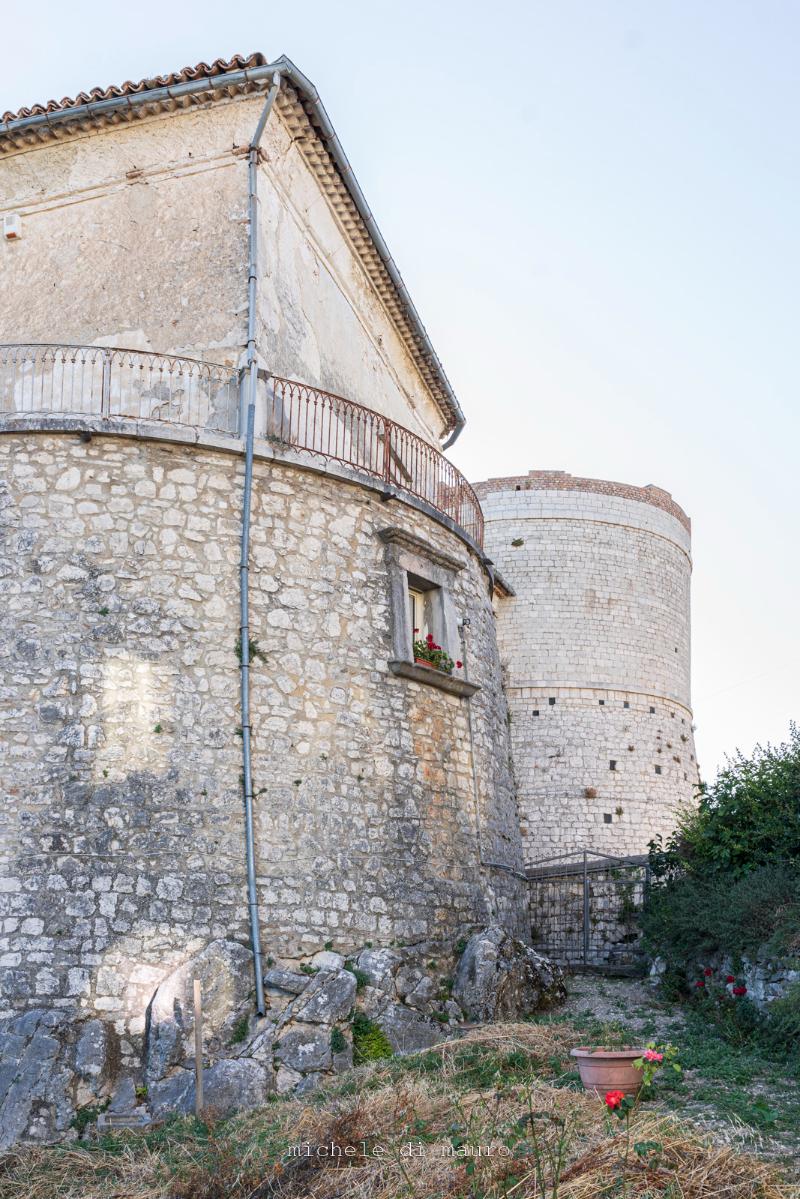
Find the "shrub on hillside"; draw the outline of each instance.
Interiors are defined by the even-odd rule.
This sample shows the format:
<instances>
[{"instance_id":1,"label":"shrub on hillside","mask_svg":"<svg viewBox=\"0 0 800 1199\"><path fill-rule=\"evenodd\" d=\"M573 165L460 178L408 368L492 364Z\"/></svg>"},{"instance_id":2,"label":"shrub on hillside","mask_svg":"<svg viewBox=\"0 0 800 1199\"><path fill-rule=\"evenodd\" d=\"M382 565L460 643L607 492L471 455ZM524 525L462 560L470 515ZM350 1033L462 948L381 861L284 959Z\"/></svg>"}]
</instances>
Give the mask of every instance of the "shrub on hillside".
<instances>
[{"instance_id":1,"label":"shrub on hillside","mask_svg":"<svg viewBox=\"0 0 800 1199\"><path fill-rule=\"evenodd\" d=\"M700 784L698 807L682 811L675 833L664 846L658 837L651 847L651 867L654 878L665 881L688 876L705 878L719 874L730 880L777 861L800 861L800 729L792 723L789 741L778 746L756 747L750 759L737 752L711 785Z\"/></svg>"},{"instance_id":2,"label":"shrub on hillside","mask_svg":"<svg viewBox=\"0 0 800 1199\"><path fill-rule=\"evenodd\" d=\"M680 970L689 969L720 953L730 954L735 960L744 956L752 958L758 951L777 960L800 955L800 863L780 863L759 867L742 877L730 879L723 874L711 874L704 877L691 874L653 883L641 919L646 944L652 953L665 959L668 965Z\"/></svg>"},{"instance_id":3,"label":"shrub on hillside","mask_svg":"<svg viewBox=\"0 0 800 1199\"><path fill-rule=\"evenodd\" d=\"M742 957L781 960L800 958L800 729L791 725L789 741L777 747L757 747L750 759L737 753L711 786L701 786L698 807L682 812L677 829L665 845L659 839L650 846L651 885L641 918L645 943L650 953L666 961L665 986L674 993L687 990L687 973L717 955L730 955L736 965ZM800 991L772 1005L759 1033L774 1040L776 1048L800 1042Z\"/></svg>"}]
</instances>

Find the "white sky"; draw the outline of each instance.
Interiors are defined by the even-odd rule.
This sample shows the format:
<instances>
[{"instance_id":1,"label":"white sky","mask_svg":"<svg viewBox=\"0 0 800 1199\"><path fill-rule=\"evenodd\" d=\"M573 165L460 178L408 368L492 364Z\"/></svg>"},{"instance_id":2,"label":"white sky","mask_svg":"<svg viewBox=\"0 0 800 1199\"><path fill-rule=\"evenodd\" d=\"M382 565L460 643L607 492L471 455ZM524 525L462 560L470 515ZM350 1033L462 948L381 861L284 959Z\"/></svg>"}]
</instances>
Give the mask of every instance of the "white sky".
<instances>
[{"instance_id":1,"label":"white sky","mask_svg":"<svg viewBox=\"0 0 800 1199\"><path fill-rule=\"evenodd\" d=\"M227 3L40 3L5 7L2 20L0 110L254 49L290 56L316 84L461 401L469 423L452 456L472 479L545 468L668 488L694 520L693 692L700 767L710 776L726 751L784 737L798 710L797 600L800 569L796 530L800 496L798 390L800 103L800 7L792 0L663 0L659 5L617 0L370 2Z\"/></svg>"}]
</instances>

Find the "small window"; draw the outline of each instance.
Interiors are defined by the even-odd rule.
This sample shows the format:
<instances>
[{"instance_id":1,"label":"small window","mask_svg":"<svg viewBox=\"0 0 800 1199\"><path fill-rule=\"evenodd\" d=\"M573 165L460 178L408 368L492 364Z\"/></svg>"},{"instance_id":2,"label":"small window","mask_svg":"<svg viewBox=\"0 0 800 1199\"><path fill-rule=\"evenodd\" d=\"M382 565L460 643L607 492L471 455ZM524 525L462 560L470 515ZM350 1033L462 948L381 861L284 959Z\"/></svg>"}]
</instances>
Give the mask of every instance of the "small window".
<instances>
[{"instance_id":1,"label":"small window","mask_svg":"<svg viewBox=\"0 0 800 1199\"><path fill-rule=\"evenodd\" d=\"M616 771L617 765L617 760L610 760L609 763L609 769L612 771Z\"/></svg>"},{"instance_id":2,"label":"small window","mask_svg":"<svg viewBox=\"0 0 800 1199\"><path fill-rule=\"evenodd\" d=\"M656 765L654 769L655 769L655 774L660 775L661 775L662 771L662 767L660 765Z\"/></svg>"},{"instance_id":3,"label":"small window","mask_svg":"<svg viewBox=\"0 0 800 1199\"><path fill-rule=\"evenodd\" d=\"M409 656L413 658L413 644L415 640L425 641L428 636L432 636L435 642L442 645L450 652L450 646L445 644L443 613L443 595L440 587L417 575L408 573L406 577L408 604L408 626L410 633Z\"/></svg>"},{"instance_id":4,"label":"small window","mask_svg":"<svg viewBox=\"0 0 800 1199\"><path fill-rule=\"evenodd\" d=\"M603 816L604 823L608 824L612 822L612 814L608 813L604 813Z\"/></svg>"},{"instance_id":5,"label":"small window","mask_svg":"<svg viewBox=\"0 0 800 1199\"><path fill-rule=\"evenodd\" d=\"M384 544L390 607L391 656L388 665L392 673L467 698L479 688L467 677L465 648L467 638L461 631L470 625L467 619L460 624L453 583L456 575L467 563L453 557L408 531L395 525L379 530L378 536ZM442 653L431 658L426 650L415 653L414 641L426 643L429 638Z\"/></svg>"},{"instance_id":6,"label":"small window","mask_svg":"<svg viewBox=\"0 0 800 1199\"><path fill-rule=\"evenodd\" d=\"M623 706L626 710L630 708L630 702L626 700L626 701L623 702Z\"/></svg>"},{"instance_id":7,"label":"small window","mask_svg":"<svg viewBox=\"0 0 800 1199\"><path fill-rule=\"evenodd\" d=\"M655 714L656 709L655 708L654 706L650 706L649 709L650 714Z\"/></svg>"},{"instance_id":8,"label":"small window","mask_svg":"<svg viewBox=\"0 0 800 1199\"><path fill-rule=\"evenodd\" d=\"M409 608L409 621L413 637L418 637L424 640L429 631L429 610L426 614L426 607L425 592L416 588L409 586L408 590Z\"/></svg>"},{"instance_id":9,"label":"small window","mask_svg":"<svg viewBox=\"0 0 800 1199\"><path fill-rule=\"evenodd\" d=\"M548 700L548 702L550 706L554 706L556 703L556 698L551 696Z\"/></svg>"}]
</instances>

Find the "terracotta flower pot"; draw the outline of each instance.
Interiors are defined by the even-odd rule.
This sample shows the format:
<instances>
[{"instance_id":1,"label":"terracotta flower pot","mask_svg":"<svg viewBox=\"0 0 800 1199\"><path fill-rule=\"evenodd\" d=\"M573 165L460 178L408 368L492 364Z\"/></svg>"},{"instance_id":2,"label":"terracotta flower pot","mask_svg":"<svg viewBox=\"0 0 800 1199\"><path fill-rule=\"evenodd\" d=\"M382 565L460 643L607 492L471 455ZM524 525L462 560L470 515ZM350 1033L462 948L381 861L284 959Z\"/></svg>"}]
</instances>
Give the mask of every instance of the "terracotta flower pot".
<instances>
[{"instance_id":1,"label":"terracotta flower pot","mask_svg":"<svg viewBox=\"0 0 800 1199\"><path fill-rule=\"evenodd\" d=\"M584 1089L604 1095L608 1090L620 1090L629 1095L635 1095L641 1087L643 1075L642 1071L634 1067L633 1062L642 1057L644 1050L640 1048L632 1048L617 1050L593 1050L587 1047L579 1047L571 1051L571 1057L576 1059Z\"/></svg>"},{"instance_id":2,"label":"terracotta flower pot","mask_svg":"<svg viewBox=\"0 0 800 1199\"><path fill-rule=\"evenodd\" d=\"M432 663L424 659L416 658L415 657L414 662L417 665L432 669L436 669Z\"/></svg>"}]
</instances>

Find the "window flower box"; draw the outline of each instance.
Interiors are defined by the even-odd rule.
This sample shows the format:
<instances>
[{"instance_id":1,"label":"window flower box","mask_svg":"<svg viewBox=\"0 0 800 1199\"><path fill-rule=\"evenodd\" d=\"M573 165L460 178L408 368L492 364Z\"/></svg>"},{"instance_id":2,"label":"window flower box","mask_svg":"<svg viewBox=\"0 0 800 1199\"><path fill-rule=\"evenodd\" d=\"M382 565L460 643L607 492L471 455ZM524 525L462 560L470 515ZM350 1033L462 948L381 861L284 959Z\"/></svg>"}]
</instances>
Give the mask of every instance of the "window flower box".
<instances>
[{"instance_id":1,"label":"window flower box","mask_svg":"<svg viewBox=\"0 0 800 1199\"><path fill-rule=\"evenodd\" d=\"M428 633L425 638L415 638L413 644L414 664L435 670L452 676L454 669L462 669L461 661L454 661L447 652L435 642L432 634ZM415 634L419 633L420 629L414 629Z\"/></svg>"}]
</instances>

